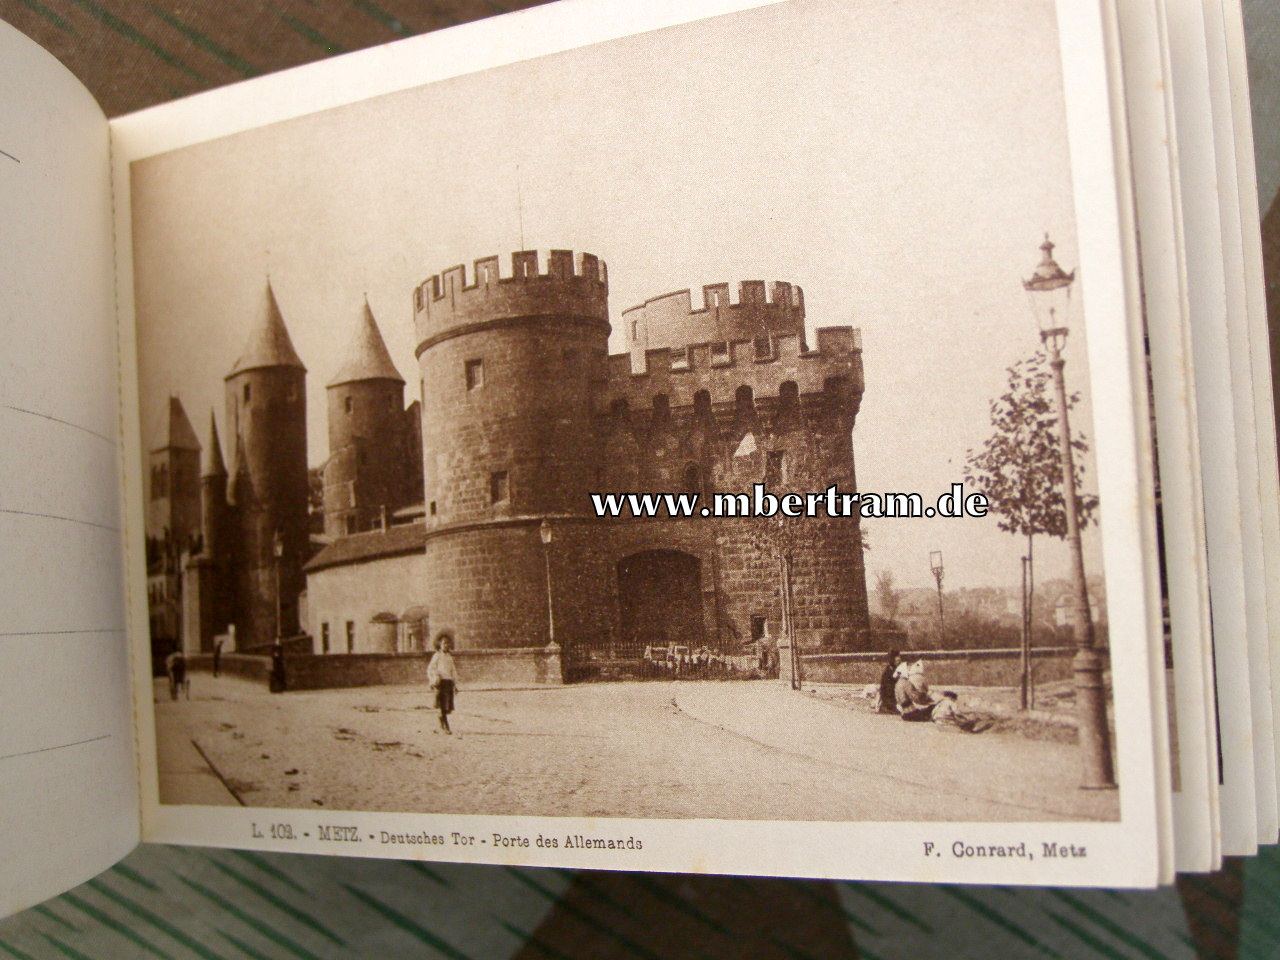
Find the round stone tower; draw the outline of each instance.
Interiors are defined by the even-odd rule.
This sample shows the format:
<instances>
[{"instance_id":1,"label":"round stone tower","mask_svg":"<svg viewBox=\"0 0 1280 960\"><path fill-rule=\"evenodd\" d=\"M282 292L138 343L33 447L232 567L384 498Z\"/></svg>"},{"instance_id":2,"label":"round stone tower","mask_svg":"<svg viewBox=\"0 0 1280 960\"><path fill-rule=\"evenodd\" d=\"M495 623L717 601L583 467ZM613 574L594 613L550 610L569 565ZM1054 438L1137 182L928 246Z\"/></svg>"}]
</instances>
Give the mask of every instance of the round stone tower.
<instances>
[{"instance_id":1,"label":"round stone tower","mask_svg":"<svg viewBox=\"0 0 1280 960\"><path fill-rule=\"evenodd\" d=\"M253 326L244 351L225 379L226 417L236 459L233 466L234 524L236 544L235 589L238 644L242 647L269 644L279 635L287 637L298 633L298 597L306 587L302 570L308 544L308 499L305 408L305 369L292 344L272 288L268 282L263 310Z\"/></svg>"},{"instance_id":2,"label":"round stone tower","mask_svg":"<svg viewBox=\"0 0 1280 960\"><path fill-rule=\"evenodd\" d=\"M345 357L344 364L327 386L329 456L324 468L324 501L325 533L331 536L342 536L374 528L406 501L404 381L396 369L366 299Z\"/></svg>"},{"instance_id":3,"label":"round stone tower","mask_svg":"<svg viewBox=\"0 0 1280 960\"><path fill-rule=\"evenodd\" d=\"M597 433L593 428L592 386L604 375L609 331L606 266L592 255L552 250L545 274L540 272L536 252L514 253L511 277L501 277L497 257L476 261L470 284L461 265L429 279L415 291L415 317L422 388L424 488L433 629L450 629L461 648L541 645L552 639L544 565L557 527L587 515L600 457Z\"/></svg>"}]
</instances>

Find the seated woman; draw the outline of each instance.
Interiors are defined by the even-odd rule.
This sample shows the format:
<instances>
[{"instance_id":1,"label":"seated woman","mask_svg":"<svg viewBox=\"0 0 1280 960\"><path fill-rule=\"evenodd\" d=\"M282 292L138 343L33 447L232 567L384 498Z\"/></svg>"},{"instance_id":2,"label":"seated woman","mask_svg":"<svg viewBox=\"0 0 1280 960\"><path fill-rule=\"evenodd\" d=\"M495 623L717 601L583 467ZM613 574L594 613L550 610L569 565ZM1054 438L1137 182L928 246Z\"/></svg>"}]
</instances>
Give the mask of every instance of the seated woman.
<instances>
[{"instance_id":1,"label":"seated woman","mask_svg":"<svg viewBox=\"0 0 1280 960\"><path fill-rule=\"evenodd\" d=\"M900 714L904 715L919 708L931 707L933 702L928 693L928 685L924 677L924 665L922 659L910 664L904 663L899 664L896 670L895 700Z\"/></svg>"},{"instance_id":2,"label":"seated woman","mask_svg":"<svg viewBox=\"0 0 1280 960\"><path fill-rule=\"evenodd\" d=\"M897 650L891 650L886 654L885 665L880 676L875 706L876 713L892 714L897 712L896 699L896 671L899 664L899 654Z\"/></svg>"},{"instance_id":3,"label":"seated woman","mask_svg":"<svg viewBox=\"0 0 1280 960\"><path fill-rule=\"evenodd\" d=\"M935 702L930 696L927 682L924 677L924 667L923 660L918 660L910 665L902 664L899 668L906 674L899 680L895 694L897 700L899 712L904 720L917 722L931 719Z\"/></svg>"}]
</instances>

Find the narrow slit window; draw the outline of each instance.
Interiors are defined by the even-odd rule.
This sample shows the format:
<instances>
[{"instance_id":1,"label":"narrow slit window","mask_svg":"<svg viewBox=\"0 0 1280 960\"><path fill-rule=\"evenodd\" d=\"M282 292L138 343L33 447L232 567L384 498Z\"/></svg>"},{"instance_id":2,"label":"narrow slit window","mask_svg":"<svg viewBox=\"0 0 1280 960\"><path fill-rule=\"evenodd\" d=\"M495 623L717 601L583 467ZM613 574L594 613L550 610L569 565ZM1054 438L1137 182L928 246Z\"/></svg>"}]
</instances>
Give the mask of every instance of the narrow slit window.
<instances>
[{"instance_id":1,"label":"narrow slit window","mask_svg":"<svg viewBox=\"0 0 1280 960\"><path fill-rule=\"evenodd\" d=\"M490 489L491 503L497 504L509 501L509 476L507 471L496 471L490 475Z\"/></svg>"},{"instance_id":2,"label":"narrow slit window","mask_svg":"<svg viewBox=\"0 0 1280 960\"><path fill-rule=\"evenodd\" d=\"M786 473L785 452L781 450L769 450L767 456L766 471L764 481L766 488L786 481Z\"/></svg>"},{"instance_id":3,"label":"narrow slit window","mask_svg":"<svg viewBox=\"0 0 1280 960\"><path fill-rule=\"evenodd\" d=\"M702 495L702 474L697 465L693 464L688 464L685 469L683 475L684 487L684 492L688 494L698 495Z\"/></svg>"}]
</instances>

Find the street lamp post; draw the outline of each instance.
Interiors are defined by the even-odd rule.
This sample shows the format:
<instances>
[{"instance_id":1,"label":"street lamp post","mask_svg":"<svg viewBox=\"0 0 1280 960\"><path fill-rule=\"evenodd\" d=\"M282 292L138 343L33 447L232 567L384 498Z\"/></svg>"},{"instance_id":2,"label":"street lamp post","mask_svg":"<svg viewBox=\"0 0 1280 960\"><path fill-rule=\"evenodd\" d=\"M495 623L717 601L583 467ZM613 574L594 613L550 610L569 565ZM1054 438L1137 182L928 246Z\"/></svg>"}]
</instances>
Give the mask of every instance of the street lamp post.
<instances>
[{"instance_id":1,"label":"street lamp post","mask_svg":"<svg viewBox=\"0 0 1280 960\"><path fill-rule=\"evenodd\" d=\"M787 528L785 518L779 515L763 526L760 546L776 555L778 566L778 586L781 618L782 638L779 644L779 671L782 676L782 647L787 649L787 671L790 687L794 690L802 689L802 666L794 624L793 579L793 563L792 544L790 538L791 530Z\"/></svg>"},{"instance_id":2,"label":"street lamp post","mask_svg":"<svg viewBox=\"0 0 1280 960\"><path fill-rule=\"evenodd\" d=\"M791 687L795 690L802 690L801 661L794 629L793 587L792 578L792 557L789 551L784 548L779 555L783 616L783 631L789 645L791 665Z\"/></svg>"},{"instance_id":3,"label":"street lamp post","mask_svg":"<svg viewBox=\"0 0 1280 960\"><path fill-rule=\"evenodd\" d=\"M272 549L274 567L275 619L275 643L280 644L282 637L281 564L283 556L283 542L278 530L273 534Z\"/></svg>"},{"instance_id":4,"label":"street lamp post","mask_svg":"<svg viewBox=\"0 0 1280 960\"><path fill-rule=\"evenodd\" d=\"M1022 603L1021 648L1020 662L1021 680L1020 707L1025 711L1034 703L1034 693L1032 687L1031 658L1032 632L1032 615L1034 574L1033 559L1031 554L1022 557Z\"/></svg>"},{"instance_id":5,"label":"street lamp post","mask_svg":"<svg viewBox=\"0 0 1280 960\"><path fill-rule=\"evenodd\" d=\"M284 657L282 641L281 564L284 552L282 539L278 529L273 533L272 548L275 588L275 635L271 650L271 666L269 676L269 690L273 693L283 693L286 687Z\"/></svg>"},{"instance_id":6,"label":"street lamp post","mask_svg":"<svg viewBox=\"0 0 1280 960\"><path fill-rule=\"evenodd\" d=\"M553 532L552 527L548 519L544 517L539 528L539 533L541 541L544 546L544 557L548 610L548 619L549 639L548 646L556 645L555 634L553 596L550 562L550 548L553 538Z\"/></svg>"},{"instance_id":7,"label":"street lamp post","mask_svg":"<svg viewBox=\"0 0 1280 960\"><path fill-rule=\"evenodd\" d=\"M945 645L945 627L943 603L943 585L944 573L943 556L941 551L930 551L930 567L937 583L937 602L939 625L939 638L940 644Z\"/></svg>"},{"instance_id":8,"label":"street lamp post","mask_svg":"<svg viewBox=\"0 0 1280 960\"><path fill-rule=\"evenodd\" d=\"M1069 331L1065 323L1075 271L1066 274L1052 257L1054 246L1047 235L1041 247L1042 257L1031 278L1022 282L1038 315L1041 340L1049 352L1059 414L1059 445L1067 541L1070 553L1073 606L1073 625L1077 648L1073 663L1079 744L1082 752L1082 789L1115 788L1114 767L1107 721L1102 659L1096 647L1096 637L1089 607L1076 498L1074 467L1062 352Z\"/></svg>"}]
</instances>

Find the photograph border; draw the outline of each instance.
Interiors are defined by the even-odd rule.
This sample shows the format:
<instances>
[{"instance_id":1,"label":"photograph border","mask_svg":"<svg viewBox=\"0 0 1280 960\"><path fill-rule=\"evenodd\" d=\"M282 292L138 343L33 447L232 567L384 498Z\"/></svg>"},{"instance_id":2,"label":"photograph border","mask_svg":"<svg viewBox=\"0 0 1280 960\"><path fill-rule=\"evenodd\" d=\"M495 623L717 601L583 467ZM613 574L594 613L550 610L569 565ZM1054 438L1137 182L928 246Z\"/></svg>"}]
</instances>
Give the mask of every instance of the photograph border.
<instances>
[{"instance_id":1,"label":"photograph border","mask_svg":"<svg viewBox=\"0 0 1280 960\"><path fill-rule=\"evenodd\" d=\"M1134 413L1146 407L1133 226L1125 217L1127 170L1117 168L1118 137L1110 117L1123 117L1123 93L1106 65L1118 63L1109 6L1057 0L1080 256L1086 317L1125 316L1127 323L1091 323L1087 331L1094 409L1108 411L1107 427L1097 429L1098 485L1108 518L1103 550L1112 634L1145 637L1146 643L1113 647L1118 762L1124 771L1120 821L1113 823L861 823L609 819L607 835L631 834L645 841L643 850L616 853L527 850L468 852L469 848L360 847L362 855L532 865L892 880L1134 886L1153 886L1171 855L1167 784L1160 790L1158 737L1153 729L1163 668L1157 572L1154 563L1154 499L1147 423ZM129 190L131 162L193 144L436 80L765 4L724 0L653 4L618 19L618 6L597 0L578 0L436 33L306 68L307 83L298 83L292 71L126 117L113 126L122 402L124 411L139 410ZM351 823L363 833L467 830L533 836L540 832L601 834L600 820L163 806L158 801L142 532L143 480L138 457L126 454L122 461L131 644L133 652L144 840L305 852L351 853L324 843L254 838L250 825L275 818L297 824ZM1051 841L1089 848L1088 857L1026 863L921 857L924 842L1006 844L1020 838L1030 845ZM137 417L123 415L124 450L143 448Z\"/></svg>"}]
</instances>

